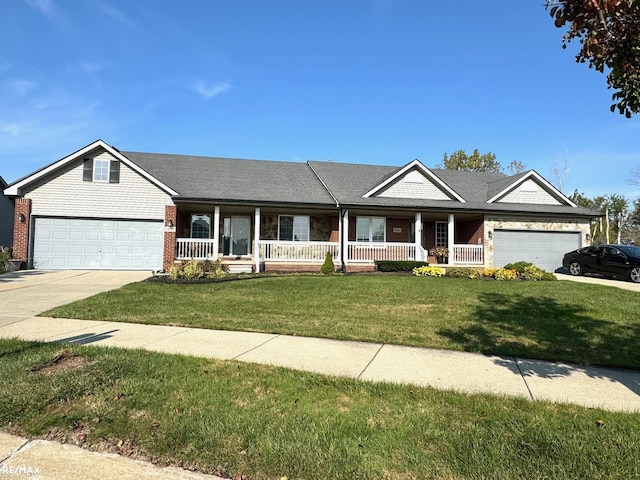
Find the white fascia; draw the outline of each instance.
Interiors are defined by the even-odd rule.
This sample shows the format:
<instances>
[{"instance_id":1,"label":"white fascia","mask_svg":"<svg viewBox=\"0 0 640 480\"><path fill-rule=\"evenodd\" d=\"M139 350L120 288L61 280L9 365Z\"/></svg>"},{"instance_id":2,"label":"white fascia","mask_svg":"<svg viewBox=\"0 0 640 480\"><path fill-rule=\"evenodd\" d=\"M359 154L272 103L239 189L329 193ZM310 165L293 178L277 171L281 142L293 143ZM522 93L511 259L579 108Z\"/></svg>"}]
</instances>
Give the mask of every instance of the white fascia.
<instances>
[{"instance_id":1,"label":"white fascia","mask_svg":"<svg viewBox=\"0 0 640 480\"><path fill-rule=\"evenodd\" d=\"M30 184L52 173L65 165L78 159L97 148L102 148L114 157L123 163L143 177L163 190L171 196L177 196L178 193L142 169L131 161L117 150L100 139L67 156L8 187L3 193L7 196L21 196L21 189Z\"/></svg>"}]
</instances>

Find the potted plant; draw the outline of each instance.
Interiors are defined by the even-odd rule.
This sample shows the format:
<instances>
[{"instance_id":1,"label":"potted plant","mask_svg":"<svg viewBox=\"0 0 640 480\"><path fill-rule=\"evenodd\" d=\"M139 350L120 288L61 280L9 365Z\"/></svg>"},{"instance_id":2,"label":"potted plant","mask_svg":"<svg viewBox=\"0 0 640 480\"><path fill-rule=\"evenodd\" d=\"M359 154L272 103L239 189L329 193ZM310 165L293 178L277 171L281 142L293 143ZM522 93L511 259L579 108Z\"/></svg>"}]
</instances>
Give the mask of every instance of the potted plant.
<instances>
[{"instance_id":1,"label":"potted plant","mask_svg":"<svg viewBox=\"0 0 640 480\"><path fill-rule=\"evenodd\" d=\"M429 252L432 256L436 257L438 263L446 263L446 259L448 258L449 253L448 248L440 246L437 246L432 248Z\"/></svg>"}]
</instances>

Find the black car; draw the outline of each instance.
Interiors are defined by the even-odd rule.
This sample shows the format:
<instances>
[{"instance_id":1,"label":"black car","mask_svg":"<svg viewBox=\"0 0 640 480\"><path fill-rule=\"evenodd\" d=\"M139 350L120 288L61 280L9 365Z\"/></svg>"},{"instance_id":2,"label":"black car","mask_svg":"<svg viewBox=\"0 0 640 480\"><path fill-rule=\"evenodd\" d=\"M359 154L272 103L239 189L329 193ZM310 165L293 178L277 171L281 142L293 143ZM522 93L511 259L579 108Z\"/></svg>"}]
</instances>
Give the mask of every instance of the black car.
<instances>
[{"instance_id":1,"label":"black car","mask_svg":"<svg viewBox=\"0 0 640 480\"><path fill-rule=\"evenodd\" d=\"M625 245L597 245L578 249L565 254L563 260L563 266L568 269L571 274L575 276L581 275L587 273L592 273L625 279L629 278L632 282L640 283L640 247Z\"/></svg>"}]
</instances>

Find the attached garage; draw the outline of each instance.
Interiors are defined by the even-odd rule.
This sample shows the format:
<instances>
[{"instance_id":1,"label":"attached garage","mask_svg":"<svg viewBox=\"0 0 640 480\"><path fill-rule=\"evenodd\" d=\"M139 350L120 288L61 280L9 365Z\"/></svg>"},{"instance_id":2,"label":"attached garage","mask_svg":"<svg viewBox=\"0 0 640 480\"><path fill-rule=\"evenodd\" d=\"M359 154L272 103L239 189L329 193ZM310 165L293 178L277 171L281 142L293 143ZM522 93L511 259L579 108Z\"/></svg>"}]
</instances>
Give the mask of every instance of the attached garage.
<instances>
[{"instance_id":1,"label":"attached garage","mask_svg":"<svg viewBox=\"0 0 640 480\"><path fill-rule=\"evenodd\" d=\"M163 223L159 221L65 218L53 218L41 217L35 219L33 239L33 268L49 270L67 269L144 270L161 270L163 262Z\"/></svg>"},{"instance_id":2,"label":"attached garage","mask_svg":"<svg viewBox=\"0 0 640 480\"><path fill-rule=\"evenodd\" d=\"M520 261L528 261L547 271L553 272L562 266L563 255L570 251L581 247L581 232L561 232L518 230L507 230L497 229L493 231L494 254L494 266L501 267L508 263Z\"/></svg>"}]
</instances>

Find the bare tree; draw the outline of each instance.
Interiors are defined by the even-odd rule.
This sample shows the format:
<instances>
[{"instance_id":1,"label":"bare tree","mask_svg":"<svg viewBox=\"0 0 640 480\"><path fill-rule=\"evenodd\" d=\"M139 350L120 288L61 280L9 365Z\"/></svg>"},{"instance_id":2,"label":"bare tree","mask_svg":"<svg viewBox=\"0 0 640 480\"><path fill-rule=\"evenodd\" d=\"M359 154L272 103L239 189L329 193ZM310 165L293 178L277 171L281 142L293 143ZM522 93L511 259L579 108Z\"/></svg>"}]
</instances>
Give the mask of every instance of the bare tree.
<instances>
[{"instance_id":1,"label":"bare tree","mask_svg":"<svg viewBox=\"0 0 640 480\"><path fill-rule=\"evenodd\" d=\"M570 165L568 158L568 154L566 152L563 166L558 166L555 157L552 165L550 169L551 176L556 187L563 193L569 175Z\"/></svg>"}]
</instances>

